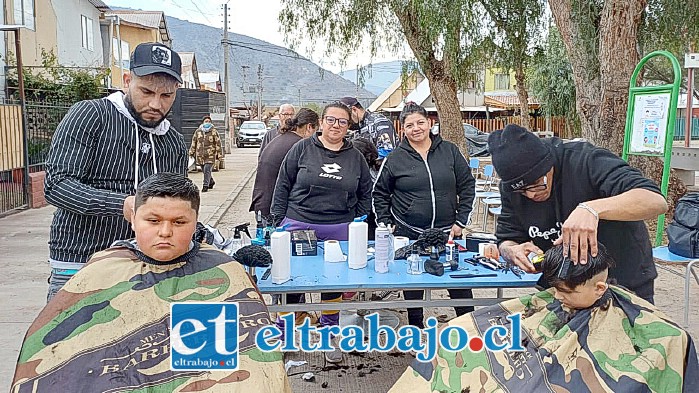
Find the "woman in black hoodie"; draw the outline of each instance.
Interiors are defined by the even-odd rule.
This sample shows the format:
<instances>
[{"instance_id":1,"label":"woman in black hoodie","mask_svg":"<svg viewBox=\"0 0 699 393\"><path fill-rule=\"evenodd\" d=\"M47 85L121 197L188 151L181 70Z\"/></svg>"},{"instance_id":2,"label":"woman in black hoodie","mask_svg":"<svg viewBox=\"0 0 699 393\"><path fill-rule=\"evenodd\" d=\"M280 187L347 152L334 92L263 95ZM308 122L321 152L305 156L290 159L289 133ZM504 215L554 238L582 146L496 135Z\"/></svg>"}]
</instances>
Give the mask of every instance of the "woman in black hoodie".
<instances>
[{"instance_id":1,"label":"woman in black hoodie","mask_svg":"<svg viewBox=\"0 0 699 393\"><path fill-rule=\"evenodd\" d=\"M467 161L456 145L430 133L430 123L425 108L410 101L405 105L400 117L405 136L402 142L384 161L373 189L373 207L377 223L395 226L394 235L416 239L425 229L438 228L449 234L449 238L460 237L470 215L475 194L475 180L472 176ZM408 320L411 325L423 327L423 313L421 308L408 309ZM454 298L472 298L471 289L449 289L450 296ZM419 291L404 291L405 300L421 299L424 293ZM473 307L455 307L457 316L473 311Z\"/></svg>"},{"instance_id":2,"label":"woman in black hoodie","mask_svg":"<svg viewBox=\"0 0 699 393\"><path fill-rule=\"evenodd\" d=\"M288 152L282 163L275 187L271 211L276 222L283 218L280 225L288 225L286 230L314 229L319 240L348 240L348 225L354 218L369 214L371 199L371 179L368 166L363 156L346 138L350 120L350 110L342 103L334 103L326 106L321 117L321 132L296 143ZM339 311L323 311L319 321L322 326L337 326L339 322ZM342 361L342 353L337 345L337 341L333 341L335 351L325 352L326 361L336 363ZM340 302L342 293L321 293L321 302Z\"/></svg>"}]
</instances>

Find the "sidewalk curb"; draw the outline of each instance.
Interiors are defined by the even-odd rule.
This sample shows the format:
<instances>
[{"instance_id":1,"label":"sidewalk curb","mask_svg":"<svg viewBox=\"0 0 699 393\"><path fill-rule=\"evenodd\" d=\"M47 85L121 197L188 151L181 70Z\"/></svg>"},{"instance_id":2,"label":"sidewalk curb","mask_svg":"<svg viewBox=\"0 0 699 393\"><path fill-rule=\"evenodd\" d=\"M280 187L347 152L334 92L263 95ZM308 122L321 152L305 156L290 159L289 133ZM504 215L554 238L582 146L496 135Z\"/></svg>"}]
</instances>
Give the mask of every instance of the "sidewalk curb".
<instances>
[{"instance_id":1,"label":"sidewalk curb","mask_svg":"<svg viewBox=\"0 0 699 393\"><path fill-rule=\"evenodd\" d=\"M215 227L218 225L222 218L228 211L239 195L243 189L250 181L256 172L256 168L249 171L245 176L234 188L228 195L225 201L219 205L214 212L207 221L207 224Z\"/></svg>"}]
</instances>

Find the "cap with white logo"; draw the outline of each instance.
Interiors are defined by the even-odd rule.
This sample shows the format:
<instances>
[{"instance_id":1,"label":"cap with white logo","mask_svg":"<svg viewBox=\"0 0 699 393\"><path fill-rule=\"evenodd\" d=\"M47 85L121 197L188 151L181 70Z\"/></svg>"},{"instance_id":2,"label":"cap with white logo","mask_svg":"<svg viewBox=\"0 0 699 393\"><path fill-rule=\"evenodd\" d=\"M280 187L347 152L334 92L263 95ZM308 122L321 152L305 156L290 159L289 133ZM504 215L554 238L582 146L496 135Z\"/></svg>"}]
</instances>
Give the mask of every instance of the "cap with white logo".
<instances>
[{"instance_id":1,"label":"cap with white logo","mask_svg":"<svg viewBox=\"0 0 699 393\"><path fill-rule=\"evenodd\" d=\"M137 46L131 55L130 64L130 71L139 76L144 76L156 73L164 73L173 77L180 83L182 83L181 70L182 66L180 56L174 51L161 43L142 43Z\"/></svg>"}]
</instances>

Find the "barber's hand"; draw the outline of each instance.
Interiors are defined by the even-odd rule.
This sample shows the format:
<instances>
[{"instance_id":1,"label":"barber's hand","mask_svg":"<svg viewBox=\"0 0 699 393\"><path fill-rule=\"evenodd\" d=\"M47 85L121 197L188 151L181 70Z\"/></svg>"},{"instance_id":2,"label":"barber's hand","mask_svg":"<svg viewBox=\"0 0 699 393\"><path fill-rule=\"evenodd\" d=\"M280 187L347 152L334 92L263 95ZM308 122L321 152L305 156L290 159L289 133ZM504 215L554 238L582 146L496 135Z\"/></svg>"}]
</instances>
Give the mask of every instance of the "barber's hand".
<instances>
[{"instance_id":1,"label":"barber's hand","mask_svg":"<svg viewBox=\"0 0 699 393\"><path fill-rule=\"evenodd\" d=\"M588 252L593 256L597 256L598 247L597 242L597 233L598 219L590 212L582 208L576 208L564 223L562 227L562 236L554 242L554 245L563 244L563 255L570 258L574 264L580 263L586 265Z\"/></svg>"},{"instance_id":2,"label":"barber's hand","mask_svg":"<svg viewBox=\"0 0 699 393\"><path fill-rule=\"evenodd\" d=\"M135 196L129 196L124 200L123 209L123 213L124 217L128 222L132 222L132 217L134 213L135 203Z\"/></svg>"},{"instance_id":3,"label":"barber's hand","mask_svg":"<svg viewBox=\"0 0 699 393\"><path fill-rule=\"evenodd\" d=\"M533 265L527 256L532 252L537 253L543 253L543 251L532 242L528 242L520 244L515 244L510 242L510 244L502 243L499 248L502 257L507 261L516 265L528 273L535 273L536 271Z\"/></svg>"},{"instance_id":4,"label":"barber's hand","mask_svg":"<svg viewBox=\"0 0 699 393\"><path fill-rule=\"evenodd\" d=\"M455 238L463 236L462 235L463 229L459 226L456 224L454 224L451 228L449 235L449 239L451 240Z\"/></svg>"}]
</instances>

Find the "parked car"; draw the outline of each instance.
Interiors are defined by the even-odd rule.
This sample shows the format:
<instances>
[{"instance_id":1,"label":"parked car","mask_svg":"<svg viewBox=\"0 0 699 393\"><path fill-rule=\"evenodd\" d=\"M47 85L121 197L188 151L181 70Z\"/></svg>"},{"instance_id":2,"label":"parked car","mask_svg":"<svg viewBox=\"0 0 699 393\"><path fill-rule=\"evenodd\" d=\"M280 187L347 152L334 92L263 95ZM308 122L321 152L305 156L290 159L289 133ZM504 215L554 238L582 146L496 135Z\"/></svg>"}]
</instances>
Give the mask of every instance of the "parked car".
<instances>
[{"instance_id":1,"label":"parked car","mask_svg":"<svg viewBox=\"0 0 699 393\"><path fill-rule=\"evenodd\" d=\"M244 121L238 131L236 139L236 147L243 147L246 145L261 145L262 140L268 130L264 122L260 121Z\"/></svg>"},{"instance_id":2,"label":"parked car","mask_svg":"<svg viewBox=\"0 0 699 393\"><path fill-rule=\"evenodd\" d=\"M470 157L475 157L488 156L489 154L487 141L488 139L488 134L479 130L475 127L467 123L463 123L464 133L468 146L468 153ZM430 130L432 134L439 134L439 124L435 124Z\"/></svg>"}]
</instances>

